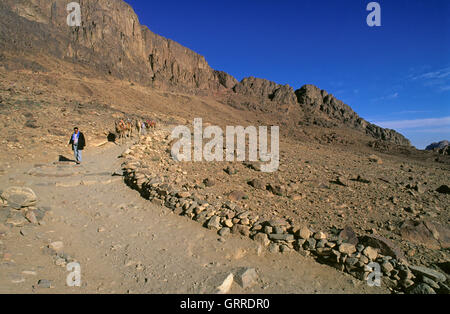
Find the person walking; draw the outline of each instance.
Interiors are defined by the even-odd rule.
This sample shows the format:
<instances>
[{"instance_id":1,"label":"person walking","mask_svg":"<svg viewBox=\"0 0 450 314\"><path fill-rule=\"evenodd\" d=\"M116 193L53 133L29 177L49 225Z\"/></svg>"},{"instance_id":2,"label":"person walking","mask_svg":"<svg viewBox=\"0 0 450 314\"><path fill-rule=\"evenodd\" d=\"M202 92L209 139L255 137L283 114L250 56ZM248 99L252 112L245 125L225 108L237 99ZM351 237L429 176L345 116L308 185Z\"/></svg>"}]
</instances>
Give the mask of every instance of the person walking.
<instances>
[{"instance_id":1,"label":"person walking","mask_svg":"<svg viewBox=\"0 0 450 314\"><path fill-rule=\"evenodd\" d=\"M69 142L69 146L72 145L72 149L74 153L76 164L81 164L82 158L82 151L86 145L86 143L84 135L79 131L78 127L74 127L74 132L71 137Z\"/></svg>"},{"instance_id":2,"label":"person walking","mask_svg":"<svg viewBox=\"0 0 450 314\"><path fill-rule=\"evenodd\" d=\"M147 127L145 121L143 121L141 125L142 135L145 135L143 136L147 135Z\"/></svg>"}]
</instances>

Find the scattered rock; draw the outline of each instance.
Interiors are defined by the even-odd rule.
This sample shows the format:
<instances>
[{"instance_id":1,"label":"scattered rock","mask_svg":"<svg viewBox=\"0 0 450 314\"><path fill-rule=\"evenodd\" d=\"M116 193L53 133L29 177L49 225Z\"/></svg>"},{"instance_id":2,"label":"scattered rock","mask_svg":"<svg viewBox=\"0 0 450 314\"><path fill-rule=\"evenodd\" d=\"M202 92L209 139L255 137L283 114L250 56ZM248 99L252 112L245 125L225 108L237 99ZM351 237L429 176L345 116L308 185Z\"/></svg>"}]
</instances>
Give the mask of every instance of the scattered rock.
<instances>
[{"instance_id":1,"label":"scattered rock","mask_svg":"<svg viewBox=\"0 0 450 314\"><path fill-rule=\"evenodd\" d=\"M34 212L33 211L29 211L25 214L25 218L32 224L38 224L38 221Z\"/></svg>"},{"instance_id":2,"label":"scattered rock","mask_svg":"<svg viewBox=\"0 0 450 314\"><path fill-rule=\"evenodd\" d=\"M274 253L279 253L280 251L280 247L279 245L275 243L271 243L269 246L269 252Z\"/></svg>"},{"instance_id":3,"label":"scattered rock","mask_svg":"<svg viewBox=\"0 0 450 314\"><path fill-rule=\"evenodd\" d=\"M216 181L212 178L208 178L204 180L203 183L204 183L206 187L211 187L215 185L216 183Z\"/></svg>"},{"instance_id":4,"label":"scattered rock","mask_svg":"<svg viewBox=\"0 0 450 314\"><path fill-rule=\"evenodd\" d=\"M227 227L225 227L219 230L219 235L223 237L230 235L231 231L231 229Z\"/></svg>"},{"instance_id":5,"label":"scattered rock","mask_svg":"<svg viewBox=\"0 0 450 314\"><path fill-rule=\"evenodd\" d=\"M66 264L66 260L62 258L57 258L55 261L55 265L58 266L65 266Z\"/></svg>"},{"instance_id":6,"label":"scattered rock","mask_svg":"<svg viewBox=\"0 0 450 314\"><path fill-rule=\"evenodd\" d=\"M260 172L261 170L261 163L259 162L246 162L242 163L248 168L253 170L256 171Z\"/></svg>"},{"instance_id":7,"label":"scattered rock","mask_svg":"<svg viewBox=\"0 0 450 314\"><path fill-rule=\"evenodd\" d=\"M177 195L179 198L187 198L191 196L191 193L184 191L182 192L178 192Z\"/></svg>"},{"instance_id":8,"label":"scattered rock","mask_svg":"<svg viewBox=\"0 0 450 314\"><path fill-rule=\"evenodd\" d=\"M265 190L266 188L266 184L260 180L259 179L255 179L251 181L248 184L254 188L256 189Z\"/></svg>"},{"instance_id":9,"label":"scattered rock","mask_svg":"<svg viewBox=\"0 0 450 314\"><path fill-rule=\"evenodd\" d=\"M285 219L279 218L275 218L268 221L267 220L267 224L273 227L288 227L290 226L289 221L288 223Z\"/></svg>"},{"instance_id":10,"label":"scattered rock","mask_svg":"<svg viewBox=\"0 0 450 314\"><path fill-rule=\"evenodd\" d=\"M422 194L426 192L426 188L421 184L420 183L416 184L414 187L413 185L413 189L417 191L418 193Z\"/></svg>"},{"instance_id":11,"label":"scattered rock","mask_svg":"<svg viewBox=\"0 0 450 314\"><path fill-rule=\"evenodd\" d=\"M440 288L439 284L432 280L427 277L423 277L422 279L423 283L427 284L428 285L432 288L437 290L441 289Z\"/></svg>"},{"instance_id":12,"label":"scattered rock","mask_svg":"<svg viewBox=\"0 0 450 314\"><path fill-rule=\"evenodd\" d=\"M216 294L227 294L230 290L234 281L234 276L231 272L229 275L224 278L226 279L221 280L220 279L221 283L217 288L216 291Z\"/></svg>"},{"instance_id":13,"label":"scattered rock","mask_svg":"<svg viewBox=\"0 0 450 314\"><path fill-rule=\"evenodd\" d=\"M383 273L388 274L390 274L394 269L394 267L390 262L386 261L384 262L383 262L381 266Z\"/></svg>"},{"instance_id":14,"label":"scattered rock","mask_svg":"<svg viewBox=\"0 0 450 314\"><path fill-rule=\"evenodd\" d=\"M346 226L339 234L339 239L348 243L352 244L356 246L358 243L358 237L354 230L349 226Z\"/></svg>"},{"instance_id":15,"label":"scattered rock","mask_svg":"<svg viewBox=\"0 0 450 314\"><path fill-rule=\"evenodd\" d=\"M52 282L50 280L42 279L40 280L39 280L37 284L39 288L51 288L52 286Z\"/></svg>"},{"instance_id":16,"label":"scattered rock","mask_svg":"<svg viewBox=\"0 0 450 314\"><path fill-rule=\"evenodd\" d=\"M225 226L229 228L232 228L234 224L232 221L232 219L226 219L224 223Z\"/></svg>"},{"instance_id":17,"label":"scattered rock","mask_svg":"<svg viewBox=\"0 0 450 314\"><path fill-rule=\"evenodd\" d=\"M448 227L435 223L428 221L416 221L408 220L403 222L400 228L400 235L405 239L410 241L414 243L420 244L432 249L450 248L450 230Z\"/></svg>"},{"instance_id":18,"label":"scattered rock","mask_svg":"<svg viewBox=\"0 0 450 314\"><path fill-rule=\"evenodd\" d=\"M276 241L294 242L294 236L291 234L270 234L269 237L271 240Z\"/></svg>"},{"instance_id":19,"label":"scattered rock","mask_svg":"<svg viewBox=\"0 0 450 314\"><path fill-rule=\"evenodd\" d=\"M367 257L372 261L376 260L378 254L377 250L369 246L363 250L363 254Z\"/></svg>"},{"instance_id":20,"label":"scattered rock","mask_svg":"<svg viewBox=\"0 0 450 314\"><path fill-rule=\"evenodd\" d=\"M418 266L409 266L410 270L417 276L420 276L427 277L437 282L445 282L447 279L445 275L435 270L426 267Z\"/></svg>"},{"instance_id":21,"label":"scattered rock","mask_svg":"<svg viewBox=\"0 0 450 314\"><path fill-rule=\"evenodd\" d=\"M382 282L381 286L385 287L391 290L395 289L398 285L398 283L397 281L390 278L386 276L384 276L381 278Z\"/></svg>"},{"instance_id":22,"label":"scattered rock","mask_svg":"<svg viewBox=\"0 0 450 314\"><path fill-rule=\"evenodd\" d=\"M229 166L223 170L225 171L225 172L230 175L234 175L237 174L238 171L234 168Z\"/></svg>"},{"instance_id":23,"label":"scattered rock","mask_svg":"<svg viewBox=\"0 0 450 314\"><path fill-rule=\"evenodd\" d=\"M228 194L228 198L233 201L239 201L245 198L246 198L246 194L244 192L240 191L232 191L232 192Z\"/></svg>"},{"instance_id":24,"label":"scattered rock","mask_svg":"<svg viewBox=\"0 0 450 314\"><path fill-rule=\"evenodd\" d=\"M232 228L232 233L235 234L240 234L240 235L248 237L250 234L250 230L249 226L235 224Z\"/></svg>"},{"instance_id":25,"label":"scattered rock","mask_svg":"<svg viewBox=\"0 0 450 314\"><path fill-rule=\"evenodd\" d=\"M207 228L210 229L220 230L222 227L220 221L220 217L216 216L213 216L208 222L207 224Z\"/></svg>"},{"instance_id":26,"label":"scattered rock","mask_svg":"<svg viewBox=\"0 0 450 314\"><path fill-rule=\"evenodd\" d=\"M414 215L420 214L419 213L419 211L412 206L408 206L410 207L405 207L404 209L405 211Z\"/></svg>"},{"instance_id":27,"label":"scattered rock","mask_svg":"<svg viewBox=\"0 0 450 314\"><path fill-rule=\"evenodd\" d=\"M356 252L356 246L350 243L342 243L339 247L339 252L343 254L350 255Z\"/></svg>"},{"instance_id":28,"label":"scattered rock","mask_svg":"<svg viewBox=\"0 0 450 314\"><path fill-rule=\"evenodd\" d=\"M281 185L277 185L269 184L266 189L275 195L281 196L285 196L286 194L286 189L285 187Z\"/></svg>"},{"instance_id":29,"label":"scattered rock","mask_svg":"<svg viewBox=\"0 0 450 314\"><path fill-rule=\"evenodd\" d=\"M270 241L268 235L264 233L257 233L254 237L253 239L258 243L265 247L267 247L270 243Z\"/></svg>"},{"instance_id":30,"label":"scattered rock","mask_svg":"<svg viewBox=\"0 0 450 314\"><path fill-rule=\"evenodd\" d=\"M61 241L54 241L56 242L52 242L48 247L53 250L57 252L62 250L64 247L63 242Z\"/></svg>"},{"instance_id":31,"label":"scattered rock","mask_svg":"<svg viewBox=\"0 0 450 314\"><path fill-rule=\"evenodd\" d=\"M436 292L428 285L424 283L419 283L421 284L416 285L411 289L409 291L410 294L436 294Z\"/></svg>"},{"instance_id":32,"label":"scattered rock","mask_svg":"<svg viewBox=\"0 0 450 314\"><path fill-rule=\"evenodd\" d=\"M313 238L308 238L303 245L303 248L306 250L314 250L316 247L317 241Z\"/></svg>"},{"instance_id":33,"label":"scattered rock","mask_svg":"<svg viewBox=\"0 0 450 314\"><path fill-rule=\"evenodd\" d=\"M308 227L301 227L298 232L298 236L301 238L306 240L310 238L312 234L312 233L309 229Z\"/></svg>"},{"instance_id":34,"label":"scattered rock","mask_svg":"<svg viewBox=\"0 0 450 314\"><path fill-rule=\"evenodd\" d=\"M327 239L327 235L323 232L319 231L320 232L316 232L314 235L314 239L318 240L322 240Z\"/></svg>"},{"instance_id":35,"label":"scattered rock","mask_svg":"<svg viewBox=\"0 0 450 314\"><path fill-rule=\"evenodd\" d=\"M28 223L28 220L19 212L11 212L8 217L8 218L5 223L8 225L11 225L15 227L21 227Z\"/></svg>"}]
</instances>

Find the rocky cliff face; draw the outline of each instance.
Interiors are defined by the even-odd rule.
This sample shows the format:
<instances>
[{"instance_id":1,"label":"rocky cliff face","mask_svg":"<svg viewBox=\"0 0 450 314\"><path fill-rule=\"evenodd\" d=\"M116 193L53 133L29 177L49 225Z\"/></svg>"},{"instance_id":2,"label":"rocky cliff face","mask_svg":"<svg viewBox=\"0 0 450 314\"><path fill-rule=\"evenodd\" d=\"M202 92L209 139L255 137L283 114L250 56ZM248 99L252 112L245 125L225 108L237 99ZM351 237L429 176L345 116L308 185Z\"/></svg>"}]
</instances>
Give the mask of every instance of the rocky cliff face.
<instances>
[{"instance_id":1,"label":"rocky cliff face","mask_svg":"<svg viewBox=\"0 0 450 314\"><path fill-rule=\"evenodd\" d=\"M87 66L94 73L134 81L157 88L189 93L214 93L218 91L227 91L228 104L241 109L267 111L275 111L287 114L296 106L309 113L320 115L326 123L318 125L329 125L326 120L332 121L331 126L337 122L364 132L371 136L401 145L410 145L409 141L395 131L382 129L360 118L350 107L326 92L311 85L306 85L294 92L292 87L252 77L246 78L239 82L227 73L214 70L209 66L204 57L177 43L151 32L147 27L140 24L137 16L131 7L122 0L77 0L81 7L82 23L80 27L68 27L67 22L66 2L54 0L1 0L0 5L0 58L6 68L19 66L35 71L46 71L45 67L39 64L39 60L30 62L26 61L25 55L48 56ZM10 54L6 58L2 51Z\"/></svg>"},{"instance_id":2,"label":"rocky cliff face","mask_svg":"<svg viewBox=\"0 0 450 314\"><path fill-rule=\"evenodd\" d=\"M293 104L297 103L293 88L288 85L283 86L270 81L253 77L249 77L244 79L233 88L234 92L238 94L260 98L281 104Z\"/></svg>"},{"instance_id":3,"label":"rocky cliff face","mask_svg":"<svg viewBox=\"0 0 450 314\"><path fill-rule=\"evenodd\" d=\"M79 0L82 11L82 25L78 27L69 27L66 22L67 16L66 3L54 0L5 0L1 11L8 11L9 18L2 24L1 40L8 38L13 32L27 38L20 40L7 40L5 44L12 48L25 49L29 52L34 51L50 50L53 55L83 64L88 64L101 73L132 80L162 88L174 88L193 93L197 90L215 90L230 87L235 79L223 72L214 71L208 64L204 57L177 43L153 33L145 26L140 25L138 18L132 8L122 0ZM28 47L24 47L24 42L29 43ZM16 13L21 19L14 18Z\"/></svg>"}]
</instances>

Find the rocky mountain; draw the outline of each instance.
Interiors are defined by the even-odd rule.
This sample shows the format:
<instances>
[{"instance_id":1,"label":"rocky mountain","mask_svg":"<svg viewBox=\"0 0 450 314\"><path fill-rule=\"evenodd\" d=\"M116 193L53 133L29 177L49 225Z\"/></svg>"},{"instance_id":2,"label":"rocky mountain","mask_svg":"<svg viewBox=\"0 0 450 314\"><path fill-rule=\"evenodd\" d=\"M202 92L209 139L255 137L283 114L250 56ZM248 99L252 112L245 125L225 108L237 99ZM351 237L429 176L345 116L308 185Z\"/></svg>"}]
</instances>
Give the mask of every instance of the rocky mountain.
<instances>
[{"instance_id":1,"label":"rocky mountain","mask_svg":"<svg viewBox=\"0 0 450 314\"><path fill-rule=\"evenodd\" d=\"M364 132L372 137L394 143L403 146L409 146L411 145L409 140L399 133L393 130L385 129L370 123L357 115L352 109L352 108L336 98L331 94L312 85L306 85L295 92L299 103L306 107L314 113L322 112L326 114L326 116L347 126Z\"/></svg>"},{"instance_id":2,"label":"rocky mountain","mask_svg":"<svg viewBox=\"0 0 450 314\"><path fill-rule=\"evenodd\" d=\"M331 94L312 85L305 85L296 91L288 85L280 85L270 81L252 77L244 79L233 88L234 93L242 97L234 97L228 100L228 104L238 108L253 109L267 111L280 111L289 112L293 106L299 106L302 112L303 124L312 124L324 127L330 127L342 125L354 129L361 131L374 138L386 141L403 146L411 146L410 141L396 131L382 128L376 125L370 123L362 118L349 106L336 98Z\"/></svg>"},{"instance_id":3,"label":"rocky mountain","mask_svg":"<svg viewBox=\"0 0 450 314\"><path fill-rule=\"evenodd\" d=\"M448 140L444 140L442 141L430 144L431 145L427 146L425 150L435 150L435 149L439 150L444 148L450 145L450 142Z\"/></svg>"},{"instance_id":4,"label":"rocky mountain","mask_svg":"<svg viewBox=\"0 0 450 314\"><path fill-rule=\"evenodd\" d=\"M253 77L244 78L244 79L233 87L233 91L238 94L271 100L273 102L283 104L293 104L297 103L293 88L287 85L283 86L273 82L266 80Z\"/></svg>"},{"instance_id":5,"label":"rocky mountain","mask_svg":"<svg viewBox=\"0 0 450 314\"><path fill-rule=\"evenodd\" d=\"M177 43L153 33L145 26L140 25L137 15L129 5L120 0L78 0L82 9L82 25L78 27L69 27L66 22L68 15L65 2L50 0L7 0L0 4L1 8L0 49L10 51L21 51L25 54L50 54L54 57L71 61L78 64L86 64L98 73L134 81L159 88L170 89L176 87L177 91L195 92L199 90L215 90L232 86L235 80L225 73L216 71L209 66L204 57Z\"/></svg>"},{"instance_id":6,"label":"rocky mountain","mask_svg":"<svg viewBox=\"0 0 450 314\"><path fill-rule=\"evenodd\" d=\"M215 94L219 92L227 95L227 104L247 110L276 111L289 114L296 106L300 108L311 121L321 126L342 125L361 131L375 138L410 147L410 142L399 133L373 125L358 116L350 107L327 92L311 85L306 85L295 91L292 87L252 77L246 78L239 82L229 74L211 69L204 57L177 43L151 32L146 26L141 25L137 16L131 7L122 0L78 0L82 10L82 23L80 27L68 27L67 22L66 2L51 0L3 0L0 4L0 59L6 70L25 69L41 72L47 71L47 64L35 59L37 55L46 60L50 59L68 61L74 64L87 67L94 75L109 76L164 90L195 94Z\"/></svg>"}]
</instances>

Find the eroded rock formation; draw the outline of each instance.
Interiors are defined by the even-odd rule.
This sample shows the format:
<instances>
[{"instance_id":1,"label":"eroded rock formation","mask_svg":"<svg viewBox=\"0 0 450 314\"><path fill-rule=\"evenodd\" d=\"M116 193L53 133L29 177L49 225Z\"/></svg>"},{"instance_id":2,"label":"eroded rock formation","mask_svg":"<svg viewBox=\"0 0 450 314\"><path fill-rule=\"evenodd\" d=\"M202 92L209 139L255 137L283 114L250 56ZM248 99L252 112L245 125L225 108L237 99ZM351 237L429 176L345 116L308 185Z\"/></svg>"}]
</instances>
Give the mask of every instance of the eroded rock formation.
<instances>
[{"instance_id":1,"label":"eroded rock formation","mask_svg":"<svg viewBox=\"0 0 450 314\"><path fill-rule=\"evenodd\" d=\"M151 32L146 26L141 25L137 16L131 7L122 0L80 0L82 23L80 27L68 27L67 20L66 2L53 0L3 0L0 4L0 59L7 69L26 69L39 72L47 72L46 65L42 65L36 56L45 58L50 57L78 64L92 71L92 75L104 75L137 82L155 88L195 94L200 93L214 94L218 91L226 92L228 96L226 103L240 109L289 114L296 105L309 114L299 118L312 120L315 125L327 127L342 124L348 127L359 130L375 138L410 147L409 141L400 134L392 130L384 129L370 123L359 117L350 107L327 92L311 85L306 85L296 91L288 85L281 85L267 80L250 77L239 82L229 74L211 69L204 57L177 43Z\"/></svg>"}]
</instances>

